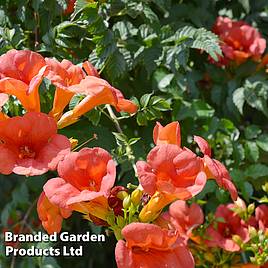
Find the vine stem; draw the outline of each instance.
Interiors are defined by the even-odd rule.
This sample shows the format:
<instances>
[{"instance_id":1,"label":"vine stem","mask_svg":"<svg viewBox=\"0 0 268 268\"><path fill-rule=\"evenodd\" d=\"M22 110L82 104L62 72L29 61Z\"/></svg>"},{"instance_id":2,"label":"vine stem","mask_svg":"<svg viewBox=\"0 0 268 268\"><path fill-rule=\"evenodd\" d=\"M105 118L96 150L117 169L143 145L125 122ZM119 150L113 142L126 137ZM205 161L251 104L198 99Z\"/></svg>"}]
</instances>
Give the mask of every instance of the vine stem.
<instances>
[{"instance_id":1,"label":"vine stem","mask_svg":"<svg viewBox=\"0 0 268 268\"><path fill-rule=\"evenodd\" d=\"M119 133L124 134L122 129L119 123L119 121L115 114L114 113L110 105L107 104L106 107L110 116L111 119L114 123L116 128ZM137 175L137 168L134 161L132 159L131 163L132 161L132 166L134 170L135 174L136 177ZM132 151L131 147L129 144L128 146L131 150Z\"/></svg>"},{"instance_id":2,"label":"vine stem","mask_svg":"<svg viewBox=\"0 0 268 268\"><path fill-rule=\"evenodd\" d=\"M106 105L108 111L110 116L114 123L116 128L119 133L123 134L123 132L118 120L112 109L110 105Z\"/></svg>"},{"instance_id":3,"label":"vine stem","mask_svg":"<svg viewBox=\"0 0 268 268\"><path fill-rule=\"evenodd\" d=\"M27 226L27 222L28 218L30 215L30 214L35 206L37 202L37 199L35 199L35 200L28 209L23 218L18 224L21 223L21 226L19 230L18 234L21 234L25 226ZM12 257L10 268L15 268L16 257L14 254Z\"/></svg>"}]
</instances>

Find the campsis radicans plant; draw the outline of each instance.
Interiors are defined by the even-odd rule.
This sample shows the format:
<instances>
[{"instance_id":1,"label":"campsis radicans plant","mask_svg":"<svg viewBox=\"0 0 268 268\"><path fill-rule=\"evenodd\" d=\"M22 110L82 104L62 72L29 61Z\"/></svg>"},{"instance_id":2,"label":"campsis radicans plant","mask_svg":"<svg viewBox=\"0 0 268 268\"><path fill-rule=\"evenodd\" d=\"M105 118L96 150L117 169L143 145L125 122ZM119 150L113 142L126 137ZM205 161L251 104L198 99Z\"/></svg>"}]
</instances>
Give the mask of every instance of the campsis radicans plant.
<instances>
[{"instance_id":1,"label":"campsis radicans plant","mask_svg":"<svg viewBox=\"0 0 268 268\"><path fill-rule=\"evenodd\" d=\"M212 156L212 150L208 142L200 136L193 136L193 144L187 147L182 142L180 124L174 121L164 126L157 122L153 131L154 146L148 153L147 157L134 163L136 178L129 178L127 186L118 185L117 162L110 152L100 147L80 147L75 136L70 139L61 134L61 129L76 123L83 115L98 106L107 105L112 120L116 120L112 107L118 112L137 113L138 106L132 101L125 98L120 90L115 88L103 79L91 63L87 61L78 66L67 60L59 61L53 58L44 58L38 53L27 50L18 51L13 49L0 57L0 173L5 175L13 173L28 176L42 175L51 171L49 178L44 184L37 203L37 212L43 227L47 233L60 232L64 220L71 217L74 212L80 213L83 219L108 229L116 238L115 257L118 268L158 267L191 268L198 264L214 261L212 251L225 251L218 263L238 265L234 260L235 255L243 250L253 252L252 263L262 266L267 260L267 238L268 232L267 205L261 205L256 208L248 208L238 196L238 192L225 165ZM227 191L234 203L218 206L214 216L207 219L196 199L211 178L219 187ZM55 88L52 108L47 114L41 111L39 87L44 79L48 79ZM230 50L227 42L234 33L226 26L226 19L219 18L214 29L225 41L223 52ZM13 117L2 109L12 94L21 104L23 111L22 115ZM256 40L243 57L258 57L262 54L265 44L257 33L253 31ZM243 29L248 26L237 21L236 25L243 41ZM72 109L67 108L70 102L78 94L81 98ZM234 50L231 59L239 54ZM226 31L221 34L222 26ZM258 253L255 246L259 247Z\"/></svg>"}]
</instances>

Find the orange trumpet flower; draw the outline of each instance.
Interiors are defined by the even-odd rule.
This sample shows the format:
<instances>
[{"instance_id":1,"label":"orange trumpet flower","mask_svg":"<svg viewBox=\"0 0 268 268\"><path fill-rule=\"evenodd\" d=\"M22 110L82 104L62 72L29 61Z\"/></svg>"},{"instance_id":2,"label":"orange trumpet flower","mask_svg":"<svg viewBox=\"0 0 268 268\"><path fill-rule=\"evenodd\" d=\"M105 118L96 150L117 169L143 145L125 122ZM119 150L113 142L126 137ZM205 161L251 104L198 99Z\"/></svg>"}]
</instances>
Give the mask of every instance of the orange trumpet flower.
<instances>
[{"instance_id":1,"label":"orange trumpet flower","mask_svg":"<svg viewBox=\"0 0 268 268\"><path fill-rule=\"evenodd\" d=\"M60 118L64 109L69 103L72 98L75 94L75 93L68 90L71 85L79 84L81 80L85 77L84 71L80 67L73 64L70 61L66 60L59 62L55 59L46 58L45 60L49 70L46 76L56 87L52 111L51 109L50 114L56 121Z\"/></svg>"},{"instance_id":2,"label":"orange trumpet flower","mask_svg":"<svg viewBox=\"0 0 268 268\"><path fill-rule=\"evenodd\" d=\"M196 142L204 156L203 158L197 157L202 160L203 164L202 170L205 172L208 178L214 178L219 186L229 191L233 200L237 200L237 191L234 184L232 183L231 178L227 170L224 165L217 160L210 157L212 153L208 142L201 137L197 136L194 136L194 141ZM167 144L175 144L181 147L180 126L178 122L172 122L164 127L159 123L157 123L154 129L153 135L154 137L154 141L156 145Z\"/></svg>"},{"instance_id":3,"label":"orange trumpet flower","mask_svg":"<svg viewBox=\"0 0 268 268\"><path fill-rule=\"evenodd\" d=\"M67 126L75 122L84 114L91 110L97 106L104 104L109 104L115 107L117 111L124 111L130 113L135 113L137 110L137 106L129 100L126 100L120 91L114 88L106 81L97 77L93 76L86 76L79 84L68 87L72 93L84 95L86 97L78 104L77 104L73 110L65 113L60 119L58 123L58 128L62 128Z\"/></svg>"},{"instance_id":4,"label":"orange trumpet flower","mask_svg":"<svg viewBox=\"0 0 268 268\"><path fill-rule=\"evenodd\" d=\"M27 111L33 111L40 112L40 101L39 96L38 89L46 72L47 68L45 60L40 54L27 50L17 50L13 49L4 54L0 58L0 92L16 96L21 103Z\"/></svg>"},{"instance_id":5,"label":"orange trumpet flower","mask_svg":"<svg viewBox=\"0 0 268 268\"><path fill-rule=\"evenodd\" d=\"M169 210L168 212L164 212L158 220L157 218L156 224L160 223L160 227L162 223L163 224L170 226L179 232L180 236L184 238L187 243L188 239L192 237L192 230L203 223L204 219L204 215L202 210L200 206L199 205L194 203L189 206L188 206L186 202L181 200L178 200L176 201L170 205Z\"/></svg>"},{"instance_id":6,"label":"orange trumpet flower","mask_svg":"<svg viewBox=\"0 0 268 268\"><path fill-rule=\"evenodd\" d=\"M61 161L58 167L58 171L60 178L54 178L47 181L43 188L46 195L51 203L62 208L69 208L80 212L91 216L106 220L109 212L108 197L110 190L114 184L116 175L115 164L108 152L100 148L84 148L78 152L72 152Z\"/></svg>"},{"instance_id":7,"label":"orange trumpet flower","mask_svg":"<svg viewBox=\"0 0 268 268\"><path fill-rule=\"evenodd\" d=\"M170 230L162 229L158 226L153 224L139 223L132 223L122 228L122 234L125 240L118 240L115 250L115 255L118 268L136 268L140 267L153 268L167 267L180 268L194 268L194 260L191 253L178 236L178 233Z\"/></svg>"},{"instance_id":8,"label":"orange trumpet flower","mask_svg":"<svg viewBox=\"0 0 268 268\"><path fill-rule=\"evenodd\" d=\"M0 121L0 173L5 174L15 173L21 175L31 176L44 174L49 170L54 170L57 168L58 162L64 158L70 151L70 143L67 137L57 134L57 127L54 119L45 114L34 112L30 112L21 117L19 116Z\"/></svg>"}]
</instances>

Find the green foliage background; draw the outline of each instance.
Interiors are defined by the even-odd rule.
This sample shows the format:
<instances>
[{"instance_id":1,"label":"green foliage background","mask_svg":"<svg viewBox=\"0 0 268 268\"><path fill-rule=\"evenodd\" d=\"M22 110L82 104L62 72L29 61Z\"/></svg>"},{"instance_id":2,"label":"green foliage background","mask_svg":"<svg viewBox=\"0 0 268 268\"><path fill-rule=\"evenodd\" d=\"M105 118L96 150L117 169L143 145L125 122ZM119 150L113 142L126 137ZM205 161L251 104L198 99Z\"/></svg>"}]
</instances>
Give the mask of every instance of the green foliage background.
<instances>
[{"instance_id":1,"label":"green foliage background","mask_svg":"<svg viewBox=\"0 0 268 268\"><path fill-rule=\"evenodd\" d=\"M159 0L150 0L136 1L119 0L92 2L85 0L78 0L73 14L64 16L63 11L67 5L66 0L0 0L0 55L13 48L34 50L45 56L54 57L60 60L68 59L77 64L88 59L100 70L101 76L123 92L126 97L131 98L139 105L139 112L132 117L122 113L118 115L124 135L119 134L113 121L104 114L102 108L98 108L88 113L76 124L62 130L66 136L77 138L81 144L97 133L98 139L90 142L87 146L100 146L110 151L118 162L118 184L126 185L127 182L137 183L132 166L138 159L144 159L152 147L152 130L157 120L164 125L176 119L181 123L183 146L192 143L193 134L202 136L207 139L213 148L214 156L224 162L230 171L241 196L249 203L264 196L261 186L268 178L268 110L267 106L268 92L268 75L262 70L256 73L256 63L248 61L238 67L232 66L224 70L209 63L208 54L215 59L217 54L221 54L217 37L210 30L218 15L224 15L236 20L241 19L258 28L264 38L268 38L268 2L264 0L208 0L204 1L194 0L183 1ZM8 218L12 218L13 224L22 220L27 210L39 195L46 180L55 176L52 172L40 177L25 178L14 175L6 176L0 175L0 188L1 228L9 227ZM114 254L115 239L110 236L105 244L84 244L85 254L84 258L24 258L15 260L15 267L115 267ZM226 203L230 201L229 195L218 188L214 182L210 181L203 192L195 200L204 199L203 207L206 212L214 211L219 203ZM64 223L63 229L76 233L88 230L96 233L104 231L75 215ZM42 99L42 111L49 111L54 90L47 80L41 85ZM12 115L20 114L21 110L15 102L9 102L8 109ZM12 260L4 257L1 253L0 266L7 267ZM27 225L35 231L39 229L30 221ZM31 219L37 219L35 208L31 212ZM262 202L267 202L267 198L262 198ZM76 105L74 99L71 105Z\"/></svg>"}]
</instances>

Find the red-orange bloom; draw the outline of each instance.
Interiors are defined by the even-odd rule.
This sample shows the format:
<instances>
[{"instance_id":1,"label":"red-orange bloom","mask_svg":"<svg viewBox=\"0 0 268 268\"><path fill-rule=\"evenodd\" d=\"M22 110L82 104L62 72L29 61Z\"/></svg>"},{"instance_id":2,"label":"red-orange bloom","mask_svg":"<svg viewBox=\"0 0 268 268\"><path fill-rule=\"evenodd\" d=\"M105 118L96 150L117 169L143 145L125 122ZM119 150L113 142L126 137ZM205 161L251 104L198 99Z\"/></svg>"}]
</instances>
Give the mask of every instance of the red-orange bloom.
<instances>
[{"instance_id":1,"label":"red-orange bloom","mask_svg":"<svg viewBox=\"0 0 268 268\"><path fill-rule=\"evenodd\" d=\"M37 212L40 220L41 220L43 228L50 234L54 233L52 232L57 232L57 233L61 231L62 223L63 219L65 219L71 216L72 212L72 211L68 209L60 208L50 202L46 196L44 192L42 192L38 200L37 207Z\"/></svg>"},{"instance_id":2,"label":"red-orange bloom","mask_svg":"<svg viewBox=\"0 0 268 268\"><path fill-rule=\"evenodd\" d=\"M142 210L139 216L142 222L148 222L154 220L165 206L177 199L187 200L201 192L205 185L207 177L204 171L203 161L189 149L180 147L181 140L179 123L173 122L164 127L159 123L155 126L153 134L155 143L158 145L149 152L147 157L147 161L138 161L136 165L140 184L146 193L152 196L149 202Z\"/></svg>"},{"instance_id":3,"label":"red-orange bloom","mask_svg":"<svg viewBox=\"0 0 268 268\"><path fill-rule=\"evenodd\" d=\"M206 173L208 178L215 178L218 185L223 188L229 191L233 200L235 201L237 199L238 195L235 185L232 182L229 173L224 165L217 160L212 158L211 157L211 149L207 141L203 139L204 138L198 136L194 136L194 140L195 140L204 156L202 159L204 163Z\"/></svg>"},{"instance_id":4,"label":"red-orange bloom","mask_svg":"<svg viewBox=\"0 0 268 268\"><path fill-rule=\"evenodd\" d=\"M255 28L249 25L243 21L233 21L229 18L220 16L217 19L213 27L212 31L219 36L219 38L222 42L221 47L224 57L225 58L220 58L220 64L227 65L229 60L234 60L238 64L239 64L250 58L257 60L260 58L266 47L266 41Z\"/></svg>"},{"instance_id":5,"label":"red-orange bloom","mask_svg":"<svg viewBox=\"0 0 268 268\"><path fill-rule=\"evenodd\" d=\"M48 72L46 76L56 87L55 95L54 98L53 107L50 113L51 116L58 120L61 116L64 109L68 104L75 93L68 90L71 85L79 84L81 80L85 77L84 71L80 67L73 64L69 60L64 60L61 62L56 61L58 60L46 58L45 60L48 67Z\"/></svg>"},{"instance_id":6,"label":"red-orange bloom","mask_svg":"<svg viewBox=\"0 0 268 268\"><path fill-rule=\"evenodd\" d=\"M200 206L194 203L189 206L188 206L186 202L181 200L176 201L170 205L169 210L168 212L163 213L158 221L171 225L171 227L178 231L181 237L185 238L186 242L192 235L192 230L203 223L204 219L204 215L202 210Z\"/></svg>"},{"instance_id":7,"label":"red-orange bloom","mask_svg":"<svg viewBox=\"0 0 268 268\"><path fill-rule=\"evenodd\" d=\"M240 249L239 245L235 243L232 239L232 235L238 235L242 241L247 242L249 239L249 234L247 226L245 222L236 214L231 210L236 206L233 204L226 205L220 205L217 209L215 213L215 218L220 218L220 220L215 224L212 223L208 228L206 234L209 238L209 240L206 240L206 244L211 247L220 247L227 251L233 252L241 250Z\"/></svg>"},{"instance_id":8,"label":"red-orange bloom","mask_svg":"<svg viewBox=\"0 0 268 268\"><path fill-rule=\"evenodd\" d=\"M61 118L58 123L58 127L62 128L71 124L75 122L84 114L91 110L97 106L104 104L109 104L115 107L117 111L124 111L130 113L135 113L137 109L136 105L130 101L125 99L121 92L113 87L106 81L97 77L93 76L86 76L79 84L68 87L70 88L68 89L74 93L84 95L85 97L73 110L65 113Z\"/></svg>"},{"instance_id":9,"label":"red-orange bloom","mask_svg":"<svg viewBox=\"0 0 268 268\"><path fill-rule=\"evenodd\" d=\"M12 49L5 54L0 57L0 92L5 93L16 96L22 104L27 111L40 111L40 103L38 91L39 86L42 80L47 68L44 58L38 53L27 50L23 50L19 51Z\"/></svg>"},{"instance_id":10,"label":"red-orange bloom","mask_svg":"<svg viewBox=\"0 0 268 268\"><path fill-rule=\"evenodd\" d=\"M58 164L58 172L61 178L54 178L49 180L44 186L44 191L50 202L61 208L70 208L81 212L85 214L90 214L103 220L105 220L108 212L108 203L107 199L110 190L114 184L116 173L115 164L108 152L100 148L85 148L80 151L71 153L62 161Z\"/></svg>"},{"instance_id":11,"label":"red-orange bloom","mask_svg":"<svg viewBox=\"0 0 268 268\"><path fill-rule=\"evenodd\" d=\"M163 144L157 146L150 151L147 157L147 162L143 161L138 161L136 165L140 183L146 193L152 195L157 191L167 193L175 198L186 200L198 194L203 188L206 182L206 176L202 169L202 161L192 152L186 148L182 149L176 145L172 144Z\"/></svg>"},{"instance_id":12,"label":"red-orange bloom","mask_svg":"<svg viewBox=\"0 0 268 268\"><path fill-rule=\"evenodd\" d=\"M160 268L164 267L175 268L190 268L194 267L194 261L190 252L178 237L178 233L170 230L162 229L158 226L153 224L136 223L132 223L123 228L122 234L125 240L119 240L116 246L115 251L116 260L118 268L138 268L142 267L147 268Z\"/></svg>"},{"instance_id":13,"label":"red-orange bloom","mask_svg":"<svg viewBox=\"0 0 268 268\"><path fill-rule=\"evenodd\" d=\"M207 141L202 138L198 136L194 136L194 140L195 140L204 156L203 158L197 157L199 162L201 158L202 163L199 170L205 172L208 178L215 178L219 186L229 191L233 200L237 200L237 191L234 185L231 180L230 176L227 170L224 165L217 160L211 158L211 149ZM164 144L174 144L178 146L180 150L187 151L187 155L194 154L187 148L180 149L181 144L180 127L178 122L172 122L164 127L158 122L155 127L153 132L154 140L155 144L159 145Z\"/></svg>"},{"instance_id":14,"label":"red-orange bloom","mask_svg":"<svg viewBox=\"0 0 268 268\"><path fill-rule=\"evenodd\" d=\"M54 170L57 168L58 162L64 158L64 156L70 152L70 143L67 137L57 134L57 127L55 121L50 117L43 113L31 112L21 117L19 116L0 121L0 173L5 174L9 174L13 172L17 174L31 176L44 174L49 170Z\"/></svg>"}]
</instances>

